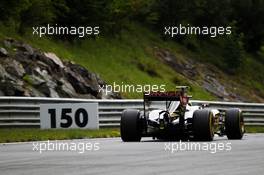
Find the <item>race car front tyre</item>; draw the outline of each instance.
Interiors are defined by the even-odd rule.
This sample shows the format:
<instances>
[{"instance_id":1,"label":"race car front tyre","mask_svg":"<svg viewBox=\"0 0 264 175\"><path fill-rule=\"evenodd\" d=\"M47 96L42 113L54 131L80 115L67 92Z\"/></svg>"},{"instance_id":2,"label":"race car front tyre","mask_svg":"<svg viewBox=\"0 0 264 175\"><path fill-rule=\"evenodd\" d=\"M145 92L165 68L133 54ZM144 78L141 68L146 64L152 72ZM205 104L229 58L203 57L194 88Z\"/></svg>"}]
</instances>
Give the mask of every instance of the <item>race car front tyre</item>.
<instances>
[{"instance_id":1,"label":"race car front tyre","mask_svg":"<svg viewBox=\"0 0 264 175\"><path fill-rule=\"evenodd\" d=\"M194 140L199 141L212 141L214 136L214 118L212 112L209 110L204 109L202 110L196 110L193 115L193 132Z\"/></svg>"},{"instance_id":2,"label":"race car front tyre","mask_svg":"<svg viewBox=\"0 0 264 175\"><path fill-rule=\"evenodd\" d=\"M244 122L241 110L239 109L230 109L226 111L225 122L225 132L229 140L230 139L242 139L243 136L245 131L244 126Z\"/></svg>"},{"instance_id":3,"label":"race car front tyre","mask_svg":"<svg viewBox=\"0 0 264 175\"><path fill-rule=\"evenodd\" d=\"M124 110L121 117L121 124L120 129L121 137L124 142L136 142L141 140L142 125L140 121L140 114L139 110L127 109L129 110Z\"/></svg>"}]
</instances>

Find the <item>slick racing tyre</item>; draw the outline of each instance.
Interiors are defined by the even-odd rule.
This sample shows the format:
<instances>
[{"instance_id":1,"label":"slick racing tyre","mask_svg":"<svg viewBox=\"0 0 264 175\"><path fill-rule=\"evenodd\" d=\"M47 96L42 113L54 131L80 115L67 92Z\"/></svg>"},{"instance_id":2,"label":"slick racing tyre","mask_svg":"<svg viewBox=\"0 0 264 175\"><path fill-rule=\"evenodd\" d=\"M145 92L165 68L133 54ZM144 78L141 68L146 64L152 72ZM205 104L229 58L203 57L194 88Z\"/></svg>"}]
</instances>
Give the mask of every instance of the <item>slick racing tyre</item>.
<instances>
[{"instance_id":1,"label":"slick racing tyre","mask_svg":"<svg viewBox=\"0 0 264 175\"><path fill-rule=\"evenodd\" d=\"M194 140L199 141L212 141L214 136L214 119L213 115L210 110L202 109L204 110L196 110L193 115L193 132Z\"/></svg>"},{"instance_id":2,"label":"slick racing tyre","mask_svg":"<svg viewBox=\"0 0 264 175\"><path fill-rule=\"evenodd\" d=\"M239 109L230 109L226 111L225 122L225 132L229 140L230 139L242 139L243 136L245 131L244 125L244 121L241 110Z\"/></svg>"},{"instance_id":3,"label":"slick racing tyre","mask_svg":"<svg viewBox=\"0 0 264 175\"><path fill-rule=\"evenodd\" d=\"M138 110L128 109L129 110L124 110L121 117L121 124L120 129L121 137L124 142L136 142L141 140L142 125L140 121L140 113Z\"/></svg>"}]
</instances>

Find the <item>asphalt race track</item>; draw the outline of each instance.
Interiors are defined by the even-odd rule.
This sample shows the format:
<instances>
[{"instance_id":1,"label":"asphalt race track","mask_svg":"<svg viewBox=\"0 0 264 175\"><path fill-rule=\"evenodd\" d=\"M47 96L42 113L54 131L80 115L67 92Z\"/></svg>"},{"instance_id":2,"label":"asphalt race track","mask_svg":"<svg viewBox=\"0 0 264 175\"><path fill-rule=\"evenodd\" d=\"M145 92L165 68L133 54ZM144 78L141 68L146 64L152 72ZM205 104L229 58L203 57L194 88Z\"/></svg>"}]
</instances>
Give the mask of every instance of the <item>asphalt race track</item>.
<instances>
[{"instance_id":1,"label":"asphalt race track","mask_svg":"<svg viewBox=\"0 0 264 175\"><path fill-rule=\"evenodd\" d=\"M67 151L63 150L51 151L42 151L42 153L34 146L32 142L11 144L0 144L0 174L7 175L24 174L28 175L33 174L49 175L56 174L68 174L72 175L77 174L120 174L124 175L135 174L156 174L160 175L167 174L200 174L198 175L207 174L250 174L252 175L264 173L264 134L246 134L242 140L227 140L226 137L221 138L216 137L214 142L181 142L186 145L193 143L200 144L204 148L210 148L205 146L219 145L219 149L201 150L179 150L179 146L180 142L168 142L154 141L150 138L144 138L142 143L123 143L120 138L98 139L89 139L77 140L59 141L56 143L65 143L75 145L83 143L93 145L97 145L92 150L90 146L84 153L78 153L78 151ZM41 142L37 142L36 144L40 145Z\"/></svg>"}]
</instances>

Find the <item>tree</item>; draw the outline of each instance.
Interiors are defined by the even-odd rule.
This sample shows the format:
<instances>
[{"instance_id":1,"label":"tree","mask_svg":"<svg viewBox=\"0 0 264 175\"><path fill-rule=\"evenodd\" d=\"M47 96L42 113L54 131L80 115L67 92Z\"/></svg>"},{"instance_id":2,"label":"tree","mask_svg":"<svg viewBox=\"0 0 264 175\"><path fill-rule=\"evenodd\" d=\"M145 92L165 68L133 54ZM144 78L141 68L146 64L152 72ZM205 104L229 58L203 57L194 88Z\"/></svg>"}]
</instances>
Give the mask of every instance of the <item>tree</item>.
<instances>
[{"instance_id":1,"label":"tree","mask_svg":"<svg viewBox=\"0 0 264 175\"><path fill-rule=\"evenodd\" d=\"M233 0L233 10L234 8L233 16L237 21L237 25L239 32L243 33L245 37L244 38L245 47L247 51L252 52L257 52L260 48L264 38L264 29L263 31L264 25L264 0L242 0L244 1Z\"/></svg>"},{"instance_id":2,"label":"tree","mask_svg":"<svg viewBox=\"0 0 264 175\"><path fill-rule=\"evenodd\" d=\"M24 32L25 28L30 27L41 25L49 23L52 23L55 17L55 12L54 14L55 9L53 9L52 2L51 0L31 0L27 8L21 11L20 16L20 25L19 32L22 33Z\"/></svg>"}]
</instances>

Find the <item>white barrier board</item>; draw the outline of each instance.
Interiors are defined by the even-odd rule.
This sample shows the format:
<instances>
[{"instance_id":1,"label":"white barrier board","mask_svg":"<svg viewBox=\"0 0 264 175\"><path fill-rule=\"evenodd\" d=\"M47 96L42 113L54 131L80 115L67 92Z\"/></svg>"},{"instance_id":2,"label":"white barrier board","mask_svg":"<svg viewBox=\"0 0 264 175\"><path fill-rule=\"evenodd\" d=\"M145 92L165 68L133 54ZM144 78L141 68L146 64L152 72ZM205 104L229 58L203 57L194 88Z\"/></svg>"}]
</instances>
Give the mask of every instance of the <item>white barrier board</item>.
<instances>
[{"instance_id":1,"label":"white barrier board","mask_svg":"<svg viewBox=\"0 0 264 175\"><path fill-rule=\"evenodd\" d=\"M55 104L40 104L40 125L42 129L57 128L77 128L94 129L98 129L99 127L98 114L98 103L57 103Z\"/></svg>"}]
</instances>

